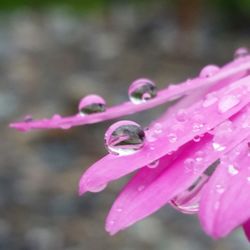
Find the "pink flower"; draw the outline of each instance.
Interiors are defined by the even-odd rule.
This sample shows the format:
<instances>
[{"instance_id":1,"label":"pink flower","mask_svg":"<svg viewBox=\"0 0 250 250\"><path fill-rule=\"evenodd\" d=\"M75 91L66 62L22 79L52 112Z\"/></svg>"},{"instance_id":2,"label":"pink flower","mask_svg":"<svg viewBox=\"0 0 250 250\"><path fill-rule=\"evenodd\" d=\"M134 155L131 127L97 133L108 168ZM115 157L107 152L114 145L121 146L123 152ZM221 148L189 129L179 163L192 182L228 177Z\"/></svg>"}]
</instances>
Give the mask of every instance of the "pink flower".
<instances>
[{"instance_id":1,"label":"pink flower","mask_svg":"<svg viewBox=\"0 0 250 250\"><path fill-rule=\"evenodd\" d=\"M162 207L169 203L178 210L185 213L197 213L205 232L214 238L224 237L237 227L242 226L249 240L250 238L250 152L249 146L250 137L250 57L242 47L236 54L236 59L230 63L220 68L214 65L206 66L197 78L167 88L156 93L155 84L147 79L137 80L130 88L129 93L131 101L108 109L104 100L94 94L80 101L79 114L66 118L56 115L50 119L35 121L29 120L9 125L22 131L43 128L58 128L67 129L74 126L93 123L152 108L169 100L178 99L178 103L150 125L148 129L144 130L136 123L127 121L120 122L111 126L106 133L105 140L109 153L89 168L80 179L79 191L81 195L88 191L95 192L103 190L109 182L115 180L132 172L137 171L133 177L123 189L113 205L106 221L106 230L112 235L155 212Z\"/></svg>"}]
</instances>

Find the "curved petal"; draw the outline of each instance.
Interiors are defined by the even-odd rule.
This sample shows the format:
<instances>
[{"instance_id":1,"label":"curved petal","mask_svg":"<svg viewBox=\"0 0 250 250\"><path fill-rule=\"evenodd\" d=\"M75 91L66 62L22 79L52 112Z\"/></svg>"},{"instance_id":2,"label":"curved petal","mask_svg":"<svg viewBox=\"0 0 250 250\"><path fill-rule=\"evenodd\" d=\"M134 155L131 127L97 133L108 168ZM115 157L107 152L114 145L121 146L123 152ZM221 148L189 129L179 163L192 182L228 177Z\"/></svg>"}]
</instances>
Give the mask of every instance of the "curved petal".
<instances>
[{"instance_id":1,"label":"curved petal","mask_svg":"<svg viewBox=\"0 0 250 250\"><path fill-rule=\"evenodd\" d=\"M200 211L199 216L202 224L206 232L214 238L219 238L228 235L232 230L241 225L250 218L250 209L249 211L250 203L250 160L248 143L250 139L250 137L235 148L223 156L220 164L202 192L202 196L200 204Z\"/></svg>"},{"instance_id":2,"label":"curved petal","mask_svg":"<svg viewBox=\"0 0 250 250\"><path fill-rule=\"evenodd\" d=\"M176 99L182 96L192 93L192 91L205 87L213 85L223 80L234 79L240 77L245 74L250 68L250 62L247 61L232 68L232 65L226 69L222 69L217 73L213 76L206 78L201 78L199 77L171 87L162 90L158 93L157 97L144 103L137 105L128 102L112 107L108 108L105 112L98 113L85 116L76 115L69 117L62 117L58 115L54 115L51 119L34 120L34 121L31 120L13 123L10 124L10 127L24 132L33 129L52 129L57 128L64 129L68 129L74 126L78 126L86 124L90 124L99 122L138 112L155 107L164 103L170 100Z\"/></svg>"},{"instance_id":3,"label":"curved petal","mask_svg":"<svg viewBox=\"0 0 250 250\"><path fill-rule=\"evenodd\" d=\"M217 96L219 100L209 106L204 107L202 101L195 104L188 109L187 108L188 119L184 122L177 121L175 115L174 115L167 120L161 123L162 127L161 133L155 134L154 128L149 131L145 145L141 150L134 154L125 156L117 156L109 154L97 162L90 168L87 170L81 178L79 185L79 193L82 194L87 191L96 190L96 188L106 184L110 181L118 178L136 170L164 156L169 152L174 151L195 137L195 136L203 134L215 127L222 122L236 113L244 107L249 101L248 91L243 88L244 84L249 83L250 77L246 77L238 81L237 88L229 89L224 89L218 92ZM225 97L230 96L238 96L241 96L240 101L228 110L218 111L218 106L224 106ZM228 105L228 100L226 100L226 104Z\"/></svg>"},{"instance_id":4,"label":"curved petal","mask_svg":"<svg viewBox=\"0 0 250 250\"><path fill-rule=\"evenodd\" d=\"M249 220L243 224L243 228L246 236L249 241L250 241L250 220Z\"/></svg>"}]
</instances>

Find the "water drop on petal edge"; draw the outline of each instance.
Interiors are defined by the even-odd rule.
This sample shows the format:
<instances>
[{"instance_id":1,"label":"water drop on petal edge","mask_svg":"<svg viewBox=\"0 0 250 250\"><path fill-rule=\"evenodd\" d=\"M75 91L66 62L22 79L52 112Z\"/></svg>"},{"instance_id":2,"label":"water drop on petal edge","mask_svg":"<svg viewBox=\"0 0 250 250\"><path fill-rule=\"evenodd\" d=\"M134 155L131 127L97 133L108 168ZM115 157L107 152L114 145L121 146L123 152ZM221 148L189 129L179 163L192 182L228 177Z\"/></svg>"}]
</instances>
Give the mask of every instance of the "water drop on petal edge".
<instances>
[{"instance_id":1,"label":"water drop on petal edge","mask_svg":"<svg viewBox=\"0 0 250 250\"><path fill-rule=\"evenodd\" d=\"M81 100L78 107L79 114L83 116L95 113L104 112L105 110L106 103L104 99L100 96L96 95L89 95L85 97L81 99Z\"/></svg>"},{"instance_id":2,"label":"water drop on petal edge","mask_svg":"<svg viewBox=\"0 0 250 250\"><path fill-rule=\"evenodd\" d=\"M208 65L204 67L201 71L199 76L202 78L204 78L212 76L218 72L220 68L216 65Z\"/></svg>"},{"instance_id":3,"label":"water drop on petal edge","mask_svg":"<svg viewBox=\"0 0 250 250\"><path fill-rule=\"evenodd\" d=\"M123 121L120 121L110 126L105 134L105 144L109 152L109 153L117 155L128 155L136 152L141 149L144 145L145 139L145 134L143 130L140 125L132 121L128 121L127 120Z\"/></svg>"},{"instance_id":4,"label":"water drop on petal edge","mask_svg":"<svg viewBox=\"0 0 250 250\"><path fill-rule=\"evenodd\" d=\"M242 48L238 48L235 52L234 55L234 59L244 58L245 56L249 55L249 50L245 47L240 47Z\"/></svg>"},{"instance_id":5,"label":"water drop on petal edge","mask_svg":"<svg viewBox=\"0 0 250 250\"><path fill-rule=\"evenodd\" d=\"M157 96L157 91L155 83L148 79L142 79L144 78L134 81L130 86L128 92L129 98L131 102L135 104L139 104L147 101Z\"/></svg>"}]
</instances>

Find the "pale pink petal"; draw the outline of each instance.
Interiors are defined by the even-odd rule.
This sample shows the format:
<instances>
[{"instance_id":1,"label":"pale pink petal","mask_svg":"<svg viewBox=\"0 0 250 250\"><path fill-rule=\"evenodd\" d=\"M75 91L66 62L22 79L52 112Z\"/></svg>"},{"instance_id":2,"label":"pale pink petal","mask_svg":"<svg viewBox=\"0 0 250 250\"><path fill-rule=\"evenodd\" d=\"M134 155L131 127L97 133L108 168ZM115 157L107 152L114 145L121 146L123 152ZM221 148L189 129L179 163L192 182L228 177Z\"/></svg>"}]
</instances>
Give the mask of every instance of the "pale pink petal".
<instances>
[{"instance_id":1,"label":"pale pink petal","mask_svg":"<svg viewBox=\"0 0 250 250\"><path fill-rule=\"evenodd\" d=\"M33 129L53 129L55 128L68 129L74 126L78 126L86 124L90 124L119 117L149 109L162 104L170 100L172 100L184 95L190 94L197 89L213 85L222 82L223 80L228 81L229 79L233 80L237 78L238 79L247 73L250 68L250 62L247 61L233 67L231 66L226 69L222 69L217 73L213 76L206 78L196 78L192 80L159 91L157 97L144 103L137 105L128 102L109 108L104 112L83 116L77 115L79 114L69 117L62 117L58 115L55 115L51 118L44 119L40 120L18 122L10 124L10 127L24 132Z\"/></svg>"},{"instance_id":2,"label":"pale pink petal","mask_svg":"<svg viewBox=\"0 0 250 250\"><path fill-rule=\"evenodd\" d=\"M206 186L203 190L201 199L199 216L202 224L206 232L214 238L219 238L228 235L232 230L241 225L250 218L250 167L250 160L248 143L250 139L250 137L235 148L226 154L221 159L221 163L218 167Z\"/></svg>"},{"instance_id":3,"label":"pale pink petal","mask_svg":"<svg viewBox=\"0 0 250 250\"><path fill-rule=\"evenodd\" d=\"M95 190L98 187L106 184L110 181L118 178L136 170L164 156L169 152L177 150L178 148L194 138L195 136L203 134L210 130L243 108L249 101L248 91L241 87L250 81L250 77L246 77L236 83L233 89L224 89L216 93L217 95L218 101L208 106L203 107L203 100L197 103L187 109L188 119L184 122L178 122L174 113L168 120L161 123L162 127L162 133L154 134L154 127L147 134L147 140L144 147L141 150L134 154L125 156L118 156L109 154L96 163L84 173L80 181L79 188L79 193L82 194L87 191ZM232 96L239 98L237 103L233 102L234 106L227 110L223 110L228 107L228 102L227 98L224 106L225 97L230 97ZM222 107L223 112L219 111Z\"/></svg>"},{"instance_id":4,"label":"pale pink petal","mask_svg":"<svg viewBox=\"0 0 250 250\"><path fill-rule=\"evenodd\" d=\"M243 224L243 228L246 236L249 241L250 241L250 218L248 221Z\"/></svg>"}]
</instances>

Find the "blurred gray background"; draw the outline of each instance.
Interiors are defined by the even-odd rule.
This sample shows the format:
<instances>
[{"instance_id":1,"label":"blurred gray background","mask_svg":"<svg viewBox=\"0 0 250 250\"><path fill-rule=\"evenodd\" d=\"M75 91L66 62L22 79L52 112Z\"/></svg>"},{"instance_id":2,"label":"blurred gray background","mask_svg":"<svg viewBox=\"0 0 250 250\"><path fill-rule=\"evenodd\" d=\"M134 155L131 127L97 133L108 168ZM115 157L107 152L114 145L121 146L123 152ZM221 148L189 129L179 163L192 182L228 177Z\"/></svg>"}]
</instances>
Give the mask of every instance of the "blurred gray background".
<instances>
[{"instance_id":1,"label":"blurred gray background","mask_svg":"<svg viewBox=\"0 0 250 250\"><path fill-rule=\"evenodd\" d=\"M70 130L37 131L24 134L8 129L8 123L14 120L21 120L26 114L30 114L35 118L50 117L55 113L70 115L76 113L79 99L87 94L96 93L108 100L109 105L127 100L127 89L131 81L140 77L148 77L154 80L160 88L172 83L176 83L198 74L200 69L207 64L213 63L221 65L232 59L234 51L238 46L250 46L250 0L227 0L129 1L96 0L82 1L50 0L42 1L0 0L0 127L1 131L0 184L0 250L159 250L244 250L250 248L240 229L226 239L214 241L203 233L196 217L181 214L168 207L162 209L154 215L113 237L109 236L104 229L104 220L112 203L126 179L113 183L102 193L78 197L77 192L78 180L85 169L105 154L103 142L103 134L112 121L94 125L74 128ZM135 120L145 125L161 114L165 106L126 118Z\"/></svg>"}]
</instances>

